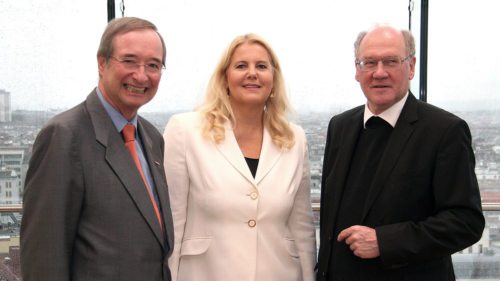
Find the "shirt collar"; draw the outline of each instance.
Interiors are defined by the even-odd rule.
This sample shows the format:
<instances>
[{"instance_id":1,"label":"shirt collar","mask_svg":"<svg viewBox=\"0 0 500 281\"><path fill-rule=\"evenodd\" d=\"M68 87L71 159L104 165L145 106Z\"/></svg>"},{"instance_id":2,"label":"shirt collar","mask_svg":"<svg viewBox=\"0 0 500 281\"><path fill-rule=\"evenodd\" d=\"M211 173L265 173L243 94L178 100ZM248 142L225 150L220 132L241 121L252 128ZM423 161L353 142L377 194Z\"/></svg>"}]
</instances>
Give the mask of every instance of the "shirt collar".
<instances>
[{"instance_id":1,"label":"shirt collar","mask_svg":"<svg viewBox=\"0 0 500 281\"><path fill-rule=\"evenodd\" d=\"M137 115L136 115L130 120L128 120L109 103L104 97L102 93L98 87L95 89L100 100L106 111L111 118L113 123L118 131L119 132L121 132L125 125L129 123L133 124L137 129Z\"/></svg>"},{"instance_id":2,"label":"shirt collar","mask_svg":"<svg viewBox=\"0 0 500 281\"><path fill-rule=\"evenodd\" d=\"M364 115L364 119L363 124L365 129L367 120L373 116L377 116L381 118L387 122L394 128L402 110L407 99L409 92L407 92L405 96L399 101L378 115L373 114L368 107L368 103L365 104Z\"/></svg>"}]
</instances>

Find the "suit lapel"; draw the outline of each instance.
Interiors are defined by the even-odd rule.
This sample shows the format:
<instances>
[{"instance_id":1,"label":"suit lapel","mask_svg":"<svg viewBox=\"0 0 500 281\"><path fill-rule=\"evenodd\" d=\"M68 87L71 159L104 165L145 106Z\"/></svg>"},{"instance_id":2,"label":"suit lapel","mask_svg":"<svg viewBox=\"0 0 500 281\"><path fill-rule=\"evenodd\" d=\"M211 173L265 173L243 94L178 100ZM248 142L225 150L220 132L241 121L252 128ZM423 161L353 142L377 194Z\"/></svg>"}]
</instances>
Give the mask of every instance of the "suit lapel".
<instances>
[{"instance_id":1,"label":"suit lapel","mask_svg":"<svg viewBox=\"0 0 500 281\"><path fill-rule=\"evenodd\" d=\"M224 125L225 131L225 136L224 140L220 143L216 145L217 148L220 152L231 165L245 178L250 182L255 185L255 180L252 175L236 140L233 130L231 126L231 122L226 121Z\"/></svg>"},{"instance_id":2,"label":"suit lapel","mask_svg":"<svg viewBox=\"0 0 500 281\"><path fill-rule=\"evenodd\" d=\"M154 233L162 247L164 243L162 234L155 213L145 186L134 162L125 147L121 136L114 125L111 119L100 102L95 90L87 99L87 107L92 121L97 141L103 145L106 149L105 158L111 168L116 174L135 203L139 211L143 216ZM148 159L152 158L148 153ZM145 150L149 153L150 149Z\"/></svg>"},{"instance_id":3,"label":"suit lapel","mask_svg":"<svg viewBox=\"0 0 500 281\"><path fill-rule=\"evenodd\" d=\"M335 171L332 187L334 188L333 200L334 202L332 206L340 207L340 202L345 186L346 181L351 164L352 158L363 123L363 107L352 115L342 127L341 132L331 132L334 134L340 134L341 140L338 146L338 157L334 157L335 161L332 167L332 171ZM335 214L337 214L339 210L335 210Z\"/></svg>"},{"instance_id":4,"label":"suit lapel","mask_svg":"<svg viewBox=\"0 0 500 281\"><path fill-rule=\"evenodd\" d=\"M153 142L148 132L144 129L141 116L138 119L138 130L140 134L147 160L154 183L155 183L157 195L160 205L164 226L171 225L172 221L168 199L167 186L163 176L164 171L163 162L164 161L157 156L162 155L161 148L153 146ZM148 220L148 223L152 226L157 237L163 244L163 235L158 225L155 213L152 221ZM171 228L165 227L166 235L169 240L174 236ZM173 241L169 241L169 245L172 245ZM151 203L149 199L149 206Z\"/></svg>"},{"instance_id":5,"label":"suit lapel","mask_svg":"<svg viewBox=\"0 0 500 281\"><path fill-rule=\"evenodd\" d=\"M129 153L124 149L123 141L118 138L119 142L114 140L107 143L106 158L109 164L120 179L135 203L139 211L143 216L163 247L163 236L152 204L143 181L131 157L125 153Z\"/></svg>"},{"instance_id":6,"label":"suit lapel","mask_svg":"<svg viewBox=\"0 0 500 281\"><path fill-rule=\"evenodd\" d=\"M270 171L280 158L282 154L283 150L273 143L272 138L267 129L265 128L263 133L263 137L262 148L261 152L258 166L255 179L256 184L258 184Z\"/></svg>"},{"instance_id":7,"label":"suit lapel","mask_svg":"<svg viewBox=\"0 0 500 281\"><path fill-rule=\"evenodd\" d=\"M229 163L244 177L253 184L256 185L267 175L278 160L282 154L282 150L274 144L268 130L265 127L263 134L262 150L261 151L259 162L255 178L253 177L241 151L234 135L233 129L228 121L224 124L225 128L225 137L224 141L217 145L217 149L221 152Z\"/></svg>"},{"instance_id":8,"label":"suit lapel","mask_svg":"<svg viewBox=\"0 0 500 281\"><path fill-rule=\"evenodd\" d=\"M417 113L417 102L413 95L410 93L394 129L388 141L385 151L382 156L380 161L367 197L367 199L362 217L363 222L365 218L378 195L382 190L387 180L395 166L406 145L406 144L414 130L413 123L418 120Z\"/></svg>"}]
</instances>

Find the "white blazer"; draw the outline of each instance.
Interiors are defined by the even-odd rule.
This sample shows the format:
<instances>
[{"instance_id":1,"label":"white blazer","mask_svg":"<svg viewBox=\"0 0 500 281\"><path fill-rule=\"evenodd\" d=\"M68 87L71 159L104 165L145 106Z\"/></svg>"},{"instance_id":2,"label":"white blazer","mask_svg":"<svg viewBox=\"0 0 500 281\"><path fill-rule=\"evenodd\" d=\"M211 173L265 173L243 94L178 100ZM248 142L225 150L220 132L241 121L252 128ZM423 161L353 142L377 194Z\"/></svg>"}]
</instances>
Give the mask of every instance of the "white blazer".
<instances>
[{"instance_id":1,"label":"white blazer","mask_svg":"<svg viewBox=\"0 0 500 281\"><path fill-rule=\"evenodd\" d=\"M169 260L173 281L313 281L316 258L316 244L310 197L310 182L307 143L303 130L292 123L296 143L290 150L282 150L273 143L268 131L264 130L262 148L255 179L252 175L237 142L229 121L225 125L225 140L219 144L206 140L201 133L201 113L192 112L172 116L165 129L165 166L174 223L175 240L173 253Z\"/></svg>"}]
</instances>

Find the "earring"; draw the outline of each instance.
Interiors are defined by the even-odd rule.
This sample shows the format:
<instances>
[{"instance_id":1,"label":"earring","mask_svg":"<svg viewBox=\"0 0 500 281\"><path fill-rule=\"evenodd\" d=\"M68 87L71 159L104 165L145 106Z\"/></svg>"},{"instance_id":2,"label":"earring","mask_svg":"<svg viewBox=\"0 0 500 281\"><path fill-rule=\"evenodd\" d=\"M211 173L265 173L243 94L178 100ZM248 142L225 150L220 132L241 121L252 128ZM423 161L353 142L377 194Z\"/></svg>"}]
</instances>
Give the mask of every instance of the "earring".
<instances>
[{"instance_id":1,"label":"earring","mask_svg":"<svg viewBox=\"0 0 500 281\"><path fill-rule=\"evenodd\" d=\"M269 97L272 98L276 97L275 96L274 92L273 94L272 92Z\"/></svg>"}]
</instances>

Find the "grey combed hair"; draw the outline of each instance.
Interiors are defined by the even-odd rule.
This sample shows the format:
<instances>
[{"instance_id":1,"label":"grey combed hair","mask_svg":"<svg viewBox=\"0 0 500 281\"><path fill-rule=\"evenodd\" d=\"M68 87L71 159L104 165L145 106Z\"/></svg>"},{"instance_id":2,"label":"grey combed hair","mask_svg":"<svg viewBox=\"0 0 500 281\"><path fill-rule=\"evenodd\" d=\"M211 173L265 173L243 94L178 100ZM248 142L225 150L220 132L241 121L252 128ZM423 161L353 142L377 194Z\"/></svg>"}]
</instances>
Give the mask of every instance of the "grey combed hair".
<instances>
[{"instance_id":1,"label":"grey combed hair","mask_svg":"<svg viewBox=\"0 0 500 281\"><path fill-rule=\"evenodd\" d=\"M405 43L406 51L406 55L409 56L415 56L416 52L415 45L415 40L411 32L407 30L400 30L403 36ZM358 58L359 48L362 41L368 32L369 31L361 31L358 35L356 40L354 44L354 52L355 58ZM384 26L386 25L379 25L374 28Z\"/></svg>"}]
</instances>

